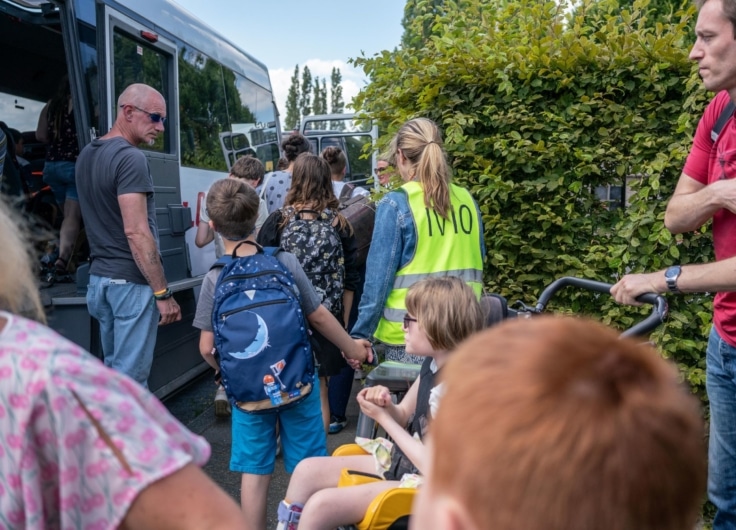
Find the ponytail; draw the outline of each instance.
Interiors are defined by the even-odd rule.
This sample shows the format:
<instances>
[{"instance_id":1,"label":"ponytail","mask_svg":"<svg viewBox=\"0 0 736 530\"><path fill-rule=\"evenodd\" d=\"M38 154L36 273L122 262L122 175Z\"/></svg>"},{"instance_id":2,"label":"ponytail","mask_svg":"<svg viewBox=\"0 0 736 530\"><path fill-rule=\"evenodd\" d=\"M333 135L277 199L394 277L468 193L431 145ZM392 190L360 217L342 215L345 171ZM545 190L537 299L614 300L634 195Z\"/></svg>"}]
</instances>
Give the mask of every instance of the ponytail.
<instances>
[{"instance_id":1,"label":"ponytail","mask_svg":"<svg viewBox=\"0 0 736 530\"><path fill-rule=\"evenodd\" d=\"M449 188L451 174L442 145L442 140L437 125L432 121L426 118L416 118L405 123L399 130L392 144L394 158L400 149L411 165L410 173L413 179L418 179L423 189L425 206L431 209L444 218L449 218L451 206Z\"/></svg>"}]
</instances>

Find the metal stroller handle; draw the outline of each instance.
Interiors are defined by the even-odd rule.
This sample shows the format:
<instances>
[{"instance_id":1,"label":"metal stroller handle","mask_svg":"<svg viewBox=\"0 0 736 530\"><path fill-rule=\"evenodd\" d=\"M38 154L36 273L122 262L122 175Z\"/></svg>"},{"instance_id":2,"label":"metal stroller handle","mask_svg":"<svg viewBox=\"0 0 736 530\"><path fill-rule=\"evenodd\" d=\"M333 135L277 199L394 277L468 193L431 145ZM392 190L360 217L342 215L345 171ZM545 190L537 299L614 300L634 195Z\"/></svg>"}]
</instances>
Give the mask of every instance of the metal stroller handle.
<instances>
[{"instance_id":1,"label":"metal stroller handle","mask_svg":"<svg viewBox=\"0 0 736 530\"><path fill-rule=\"evenodd\" d=\"M621 332L622 337L646 335L660 325L668 317L668 304L664 297L655 293L646 293L637 297L637 301L648 304L653 306L652 312L646 319ZM534 309L534 313L542 313L553 295L564 287L571 286L591 291L609 294L612 284L575 277L563 277L556 280L543 290Z\"/></svg>"}]
</instances>

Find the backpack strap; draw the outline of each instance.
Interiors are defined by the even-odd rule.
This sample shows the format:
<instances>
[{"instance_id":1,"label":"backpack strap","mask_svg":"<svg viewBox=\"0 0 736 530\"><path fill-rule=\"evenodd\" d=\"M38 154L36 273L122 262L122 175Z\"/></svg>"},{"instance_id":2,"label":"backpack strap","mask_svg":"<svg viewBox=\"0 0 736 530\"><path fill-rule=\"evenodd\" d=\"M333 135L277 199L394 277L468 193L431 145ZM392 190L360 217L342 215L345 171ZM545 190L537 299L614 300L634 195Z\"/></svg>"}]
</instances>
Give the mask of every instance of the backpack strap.
<instances>
[{"instance_id":1,"label":"backpack strap","mask_svg":"<svg viewBox=\"0 0 736 530\"><path fill-rule=\"evenodd\" d=\"M320 219L321 215L320 212L314 210L308 209L303 209L301 210L295 210L293 214L293 219L301 219L301 214L306 213L311 214L315 216L315 220Z\"/></svg>"},{"instance_id":2,"label":"backpack strap","mask_svg":"<svg viewBox=\"0 0 736 530\"><path fill-rule=\"evenodd\" d=\"M341 190L340 195L338 199L341 204L350 199L355 188L353 184L346 183Z\"/></svg>"},{"instance_id":3,"label":"backpack strap","mask_svg":"<svg viewBox=\"0 0 736 530\"><path fill-rule=\"evenodd\" d=\"M210 270L217 268L223 267L239 257L237 253L238 248L244 244L248 244L256 247L257 253L264 253L264 248L257 243L249 240L245 240L238 243L231 254L226 254L220 257L210 268Z\"/></svg>"},{"instance_id":4,"label":"backpack strap","mask_svg":"<svg viewBox=\"0 0 736 530\"><path fill-rule=\"evenodd\" d=\"M736 106L733 101L730 100L719 116L716 122L711 131L711 138L713 142L716 142L720 134L730 118L733 116Z\"/></svg>"}]
</instances>

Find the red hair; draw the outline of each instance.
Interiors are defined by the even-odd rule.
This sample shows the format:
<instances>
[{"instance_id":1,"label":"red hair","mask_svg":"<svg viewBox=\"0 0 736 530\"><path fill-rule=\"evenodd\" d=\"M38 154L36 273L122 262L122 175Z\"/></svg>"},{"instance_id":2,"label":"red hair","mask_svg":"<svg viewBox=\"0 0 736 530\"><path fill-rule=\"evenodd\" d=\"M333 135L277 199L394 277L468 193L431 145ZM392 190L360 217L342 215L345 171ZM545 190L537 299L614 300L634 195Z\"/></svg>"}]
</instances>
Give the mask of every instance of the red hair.
<instances>
[{"instance_id":1,"label":"red hair","mask_svg":"<svg viewBox=\"0 0 736 530\"><path fill-rule=\"evenodd\" d=\"M621 340L616 332L592 321L568 318L542 317L506 322L463 343L449 359L442 375L446 390L430 432L434 445L430 481L432 490L455 497L464 506L477 528L505 528L558 530L633 529L691 530L697 519L706 481L703 422L697 400L681 385L675 368L649 347L629 339Z\"/></svg>"}]
</instances>

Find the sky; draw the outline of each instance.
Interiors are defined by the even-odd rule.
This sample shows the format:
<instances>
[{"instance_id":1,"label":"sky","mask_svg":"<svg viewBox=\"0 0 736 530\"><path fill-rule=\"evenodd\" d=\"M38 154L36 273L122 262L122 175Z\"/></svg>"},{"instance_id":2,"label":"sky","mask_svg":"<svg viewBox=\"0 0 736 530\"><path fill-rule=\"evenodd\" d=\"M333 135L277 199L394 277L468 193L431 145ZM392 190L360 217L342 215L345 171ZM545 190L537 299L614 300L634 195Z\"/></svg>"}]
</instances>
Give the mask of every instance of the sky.
<instances>
[{"instance_id":1,"label":"sky","mask_svg":"<svg viewBox=\"0 0 736 530\"><path fill-rule=\"evenodd\" d=\"M173 0L178 4L224 36L234 44L265 64L268 68L281 120L285 118L285 103L295 66L308 66L313 77L326 78L329 105L330 75L333 67L340 68L343 80L343 97L347 105L368 81L363 72L348 65L348 59L363 56L370 57L384 50L391 50L400 45L404 0L321 0L314 2L299 0Z\"/></svg>"}]
</instances>

